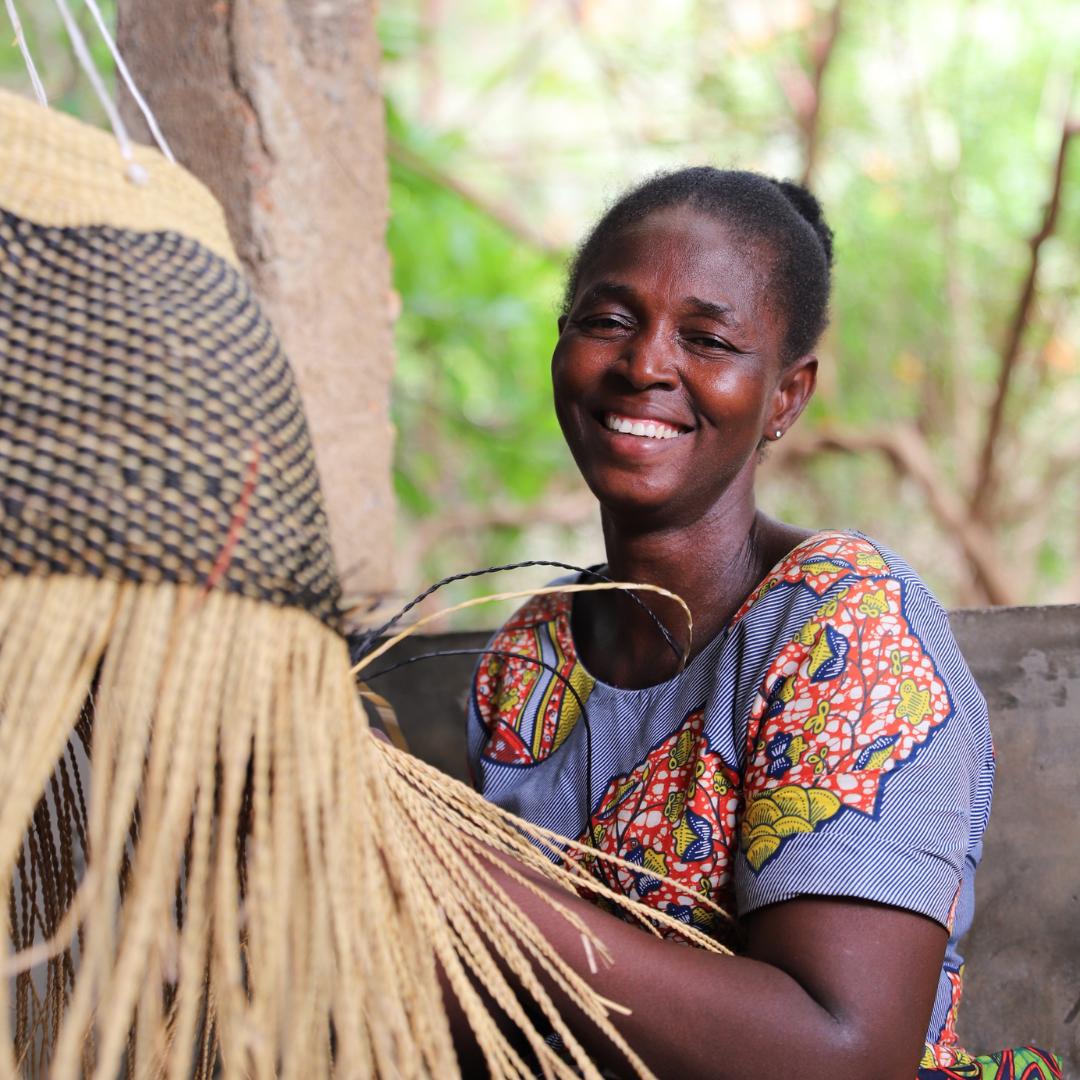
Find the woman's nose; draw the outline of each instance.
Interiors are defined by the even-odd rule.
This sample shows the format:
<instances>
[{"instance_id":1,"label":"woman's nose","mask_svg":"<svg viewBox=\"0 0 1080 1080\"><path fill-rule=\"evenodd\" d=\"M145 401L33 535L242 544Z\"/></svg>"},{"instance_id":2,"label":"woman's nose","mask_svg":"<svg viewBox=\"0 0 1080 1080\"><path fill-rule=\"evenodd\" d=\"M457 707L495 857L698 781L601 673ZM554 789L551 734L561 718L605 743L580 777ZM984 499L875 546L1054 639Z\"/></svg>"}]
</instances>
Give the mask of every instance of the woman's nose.
<instances>
[{"instance_id":1,"label":"woman's nose","mask_svg":"<svg viewBox=\"0 0 1080 1080\"><path fill-rule=\"evenodd\" d=\"M635 389L647 389L654 386L673 387L677 380L677 369L673 343L661 334L640 335L629 343L621 358L625 377Z\"/></svg>"}]
</instances>

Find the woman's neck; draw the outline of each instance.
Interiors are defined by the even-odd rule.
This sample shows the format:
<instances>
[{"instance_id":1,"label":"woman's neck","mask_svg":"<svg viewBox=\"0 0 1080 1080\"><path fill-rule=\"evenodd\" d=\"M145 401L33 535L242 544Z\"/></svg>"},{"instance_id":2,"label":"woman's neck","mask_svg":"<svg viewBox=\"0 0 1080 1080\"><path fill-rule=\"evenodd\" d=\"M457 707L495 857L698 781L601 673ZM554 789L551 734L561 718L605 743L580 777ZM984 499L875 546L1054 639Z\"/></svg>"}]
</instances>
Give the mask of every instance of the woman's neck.
<instances>
[{"instance_id":1,"label":"woman's neck","mask_svg":"<svg viewBox=\"0 0 1080 1080\"><path fill-rule=\"evenodd\" d=\"M691 657L720 633L768 569L771 544L763 544L760 532L770 524L757 513L752 497L728 507L718 507L704 519L674 528L652 529L624 521L605 510L603 521L609 576L616 580L658 585L682 597L690 609L694 624ZM586 667L604 681L625 687L641 687L662 682L676 673L679 664L660 636L652 617L629 597L616 593L594 593L580 597L575 607L575 638ZM677 603L644 591L638 597L657 616L682 648L688 644L685 614Z\"/></svg>"}]
</instances>

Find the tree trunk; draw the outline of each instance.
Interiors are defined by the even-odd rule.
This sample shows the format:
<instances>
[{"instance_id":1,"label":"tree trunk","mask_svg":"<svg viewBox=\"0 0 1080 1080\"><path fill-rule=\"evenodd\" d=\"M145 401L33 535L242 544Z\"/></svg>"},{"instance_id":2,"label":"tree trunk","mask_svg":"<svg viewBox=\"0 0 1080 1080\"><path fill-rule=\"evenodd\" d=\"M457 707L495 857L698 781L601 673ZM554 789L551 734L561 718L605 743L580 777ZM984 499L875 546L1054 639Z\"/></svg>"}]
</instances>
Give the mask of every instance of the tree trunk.
<instances>
[{"instance_id":1,"label":"tree trunk","mask_svg":"<svg viewBox=\"0 0 1080 1080\"><path fill-rule=\"evenodd\" d=\"M207 184L225 208L234 244L292 362L305 403L328 506L331 534L348 604L365 604L390 588L393 515L389 394L393 361L391 268L383 237L389 209L374 2L362 0L118 0L118 45L180 162ZM132 100L123 95L124 114L134 131L150 141Z\"/></svg>"}]
</instances>

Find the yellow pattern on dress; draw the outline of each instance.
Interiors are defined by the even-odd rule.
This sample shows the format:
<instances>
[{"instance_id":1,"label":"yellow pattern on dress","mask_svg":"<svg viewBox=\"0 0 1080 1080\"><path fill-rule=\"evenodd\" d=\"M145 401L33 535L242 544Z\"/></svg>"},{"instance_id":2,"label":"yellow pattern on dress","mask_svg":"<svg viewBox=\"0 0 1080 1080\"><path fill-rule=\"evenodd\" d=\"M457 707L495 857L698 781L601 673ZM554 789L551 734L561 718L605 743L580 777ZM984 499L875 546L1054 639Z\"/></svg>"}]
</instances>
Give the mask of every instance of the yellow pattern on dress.
<instances>
[{"instance_id":1,"label":"yellow pattern on dress","mask_svg":"<svg viewBox=\"0 0 1080 1080\"><path fill-rule=\"evenodd\" d=\"M928 689L920 689L912 678L907 678L900 684L899 693L900 699L895 711L895 716L900 719L905 719L915 725L921 724L931 710L931 696Z\"/></svg>"},{"instance_id":2,"label":"yellow pattern on dress","mask_svg":"<svg viewBox=\"0 0 1080 1080\"><path fill-rule=\"evenodd\" d=\"M834 816L841 807L840 799L830 791L818 788L804 788L797 785L787 785L766 793L760 793L750 799L743 817L741 832L742 849L753 870L758 870L779 849L782 838L799 833L809 833L821 822Z\"/></svg>"},{"instance_id":3,"label":"yellow pattern on dress","mask_svg":"<svg viewBox=\"0 0 1080 1080\"><path fill-rule=\"evenodd\" d=\"M801 564L800 569L804 574L813 575L819 575L827 573L838 573L844 571L847 567L825 559L813 561L809 561Z\"/></svg>"},{"instance_id":4,"label":"yellow pattern on dress","mask_svg":"<svg viewBox=\"0 0 1080 1080\"><path fill-rule=\"evenodd\" d=\"M812 677L825 662L833 658L834 654L826 633L822 631L818 636L809 654L808 674Z\"/></svg>"},{"instance_id":5,"label":"yellow pattern on dress","mask_svg":"<svg viewBox=\"0 0 1080 1080\"><path fill-rule=\"evenodd\" d=\"M587 699L595 685L595 680L580 663L576 661L568 677L569 688L559 679L552 677L537 711L532 741L532 751L534 759L539 759L543 754L543 738L545 722L553 695L561 694L549 754L558 749L569 735L579 719L581 711L571 687L583 703ZM556 623L553 619L544 629L555 652L555 668L560 671L566 662L566 656L559 639ZM536 645L538 656L542 655L539 639Z\"/></svg>"},{"instance_id":6,"label":"yellow pattern on dress","mask_svg":"<svg viewBox=\"0 0 1080 1080\"><path fill-rule=\"evenodd\" d=\"M673 791L669 795L666 801L663 813L666 818L673 824L681 818L685 803L685 793L682 791Z\"/></svg>"},{"instance_id":7,"label":"yellow pattern on dress","mask_svg":"<svg viewBox=\"0 0 1080 1080\"><path fill-rule=\"evenodd\" d=\"M694 735L690 730L684 729L678 737L669 757L669 767L673 769L679 768L686 764L695 749L696 744Z\"/></svg>"},{"instance_id":8,"label":"yellow pattern on dress","mask_svg":"<svg viewBox=\"0 0 1080 1080\"><path fill-rule=\"evenodd\" d=\"M667 856L663 853L650 848L645 850L643 857L643 867L652 874L658 876L668 876L668 869Z\"/></svg>"},{"instance_id":9,"label":"yellow pattern on dress","mask_svg":"<svg viewBox=\"0 0 1080 1080\"><path fill-rule=\"evenodd\" d=\"M889 611L889 605L884 588L880 588L873 592L863 597L857 610L862 614L871 617L879 617Z\"/></svg>"}]
</instances>

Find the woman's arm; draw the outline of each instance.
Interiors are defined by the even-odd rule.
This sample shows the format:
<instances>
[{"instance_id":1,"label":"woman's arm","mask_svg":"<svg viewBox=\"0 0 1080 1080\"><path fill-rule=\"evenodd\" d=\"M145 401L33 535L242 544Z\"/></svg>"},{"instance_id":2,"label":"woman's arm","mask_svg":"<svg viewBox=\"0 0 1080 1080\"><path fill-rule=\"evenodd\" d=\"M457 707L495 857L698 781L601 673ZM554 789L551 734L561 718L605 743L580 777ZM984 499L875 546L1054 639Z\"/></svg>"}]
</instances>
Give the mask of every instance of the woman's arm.
<instances>
[{"instance_id":1,"label":"woman's arm","mask_svg":"<svg viewBox=\"0 0 1080 1080\"><path fill-rule=\"evenodd\" d=\"M659 1077L723 1080L770 1080L797 1075L802 1080L894 1080L913 1080L930 1016L947 937L944 927L921 915L863 901L827 898L802 898L767 907L745 919L749 942L745 956L719 956L653 937L574 896L556 894L596 931L615 961L590 975L579 934L568 922L504 874L499 882L567 959L601 994L632 1009L632 1015L613 1019L635 1049ZM555 998L564 1015L597 1063L616 1070L626 1066L617 1051L564 999Z\"/></svg>"},{"instance_id":2,"label":"woman's arm","mask_svg":"<svg viewBox=\"0 0 1080 1080\"><path fill-rule=\"evenodd\" d=\"M739 907L750 944L741 958L717 957L656 940L586 904L574 905L610 948L617 963L592 979L599 992L634 1009L622 1027L634 1046L659 1074L686 1077L914 1077L939 986L947 935L972 845L985 824L990 748L984 705L949 633L946 615L914 577L891 575L883 557L868 542L838 535L804 551L761 590L771 605L760 662L747 640L741 646L754 688L739 775L728 775L720 751L703 737L676 777L674 745L661 744L611 783L638 785L640 811L631 806L597 846L623 856L636 844L665 857L659 861L681 884L674 898L681 914L691 914L688 898L707 875L713 895L723 883ZM510 892L584 974L582 947L575 933L508 882ZM674 836L675 817L687 810L703 820L712 845L684 860ZM671 897L647 880L642 902L664 909ZM654 764L673 777L667 787L646 784ZM611 1050L589 1039L596 1060L619 1065ZM638 874L619 877L629 891L642 883ZM724 716L708 732L723 742ZM714 803L736 791L739 806ZM648 821L659 809L671 826ZM703 761L712 774L688 774ZM614 809L601 798L597 815Z\"/></svg>"}]
</instances>

